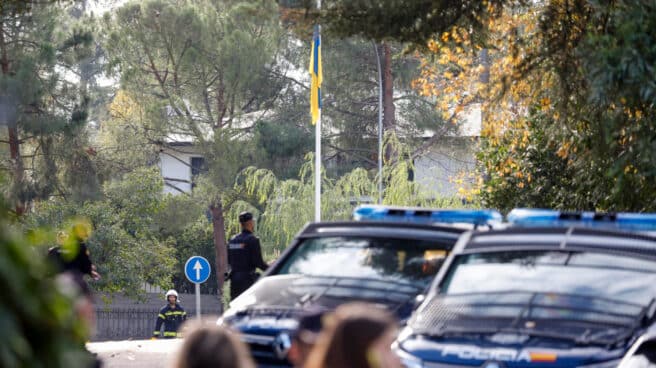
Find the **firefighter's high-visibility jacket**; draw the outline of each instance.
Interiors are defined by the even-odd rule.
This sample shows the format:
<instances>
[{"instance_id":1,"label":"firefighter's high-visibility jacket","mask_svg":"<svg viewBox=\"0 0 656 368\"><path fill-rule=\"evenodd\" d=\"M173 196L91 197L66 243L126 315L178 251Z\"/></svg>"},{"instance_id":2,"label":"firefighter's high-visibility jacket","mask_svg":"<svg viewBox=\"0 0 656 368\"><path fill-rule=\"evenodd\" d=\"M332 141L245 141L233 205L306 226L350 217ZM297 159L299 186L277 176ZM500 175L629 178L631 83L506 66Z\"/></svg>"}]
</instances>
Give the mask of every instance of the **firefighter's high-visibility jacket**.
<instances>
[{"instance_id":1,"label":"firefighter's high-visibility jacket","mask_svg":"<svg viewBox=\"0 0 656 368\"><path fill-rule=\"evenodd\" d=\"M177 303L174 308L168 304L159 311L155 329L152 336L159 337L162 324L164 324L164 331L162 337L167 338L174 338L180 336L178 330L180 326L186 319L186 313L182 307Z\"/></svg>"}]
</instances>

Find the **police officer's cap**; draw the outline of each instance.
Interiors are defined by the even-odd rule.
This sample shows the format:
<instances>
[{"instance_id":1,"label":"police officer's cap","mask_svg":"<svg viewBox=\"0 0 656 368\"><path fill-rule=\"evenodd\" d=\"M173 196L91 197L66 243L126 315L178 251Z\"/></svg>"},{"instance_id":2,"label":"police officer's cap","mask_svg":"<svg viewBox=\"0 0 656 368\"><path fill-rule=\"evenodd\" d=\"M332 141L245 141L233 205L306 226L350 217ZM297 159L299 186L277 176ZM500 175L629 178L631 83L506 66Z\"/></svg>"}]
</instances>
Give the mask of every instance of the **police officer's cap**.
<instances>
[{"instance_id":1,"label":"police officer's cap","mask_svg":"<svg viewBox=\"0 0 656 368\"><path fill-rule=\"evenodd\" d=\"M249 212L243 212L239 214L239 221L240 223L244 223L253 219L253 215Z\"/></svg>"}]
</instances>

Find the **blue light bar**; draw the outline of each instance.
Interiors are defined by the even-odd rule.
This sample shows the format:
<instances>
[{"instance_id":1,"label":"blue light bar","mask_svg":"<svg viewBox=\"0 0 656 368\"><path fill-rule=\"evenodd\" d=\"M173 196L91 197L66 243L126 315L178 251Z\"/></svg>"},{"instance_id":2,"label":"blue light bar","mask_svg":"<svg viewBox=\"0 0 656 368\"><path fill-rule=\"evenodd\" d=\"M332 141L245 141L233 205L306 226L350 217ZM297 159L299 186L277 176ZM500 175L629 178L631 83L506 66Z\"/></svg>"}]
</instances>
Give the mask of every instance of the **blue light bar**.
<instances>
[{"instance_id":1,"label":"blue light bar","mask_svg":"<svg viewBox=\"0 0 656 368\"><path fill-rule=\"evenodd\" d=\"M502 215L496 210L449 209L430 209L420 208L398 207L375 205L361 205L354 210L353 215L354 220L359 221L388 221L418 223L424 224L445 223L456 224L489 225L501 223L503 219Z\"/></svg>"},{"instance_id":2,"label":"blue light bar","mask_svg":"<svg viewBox=\"0 0 656 368\"><path fill-rule=\"evenodd\" d=\"M616 229L630 231L656 231L656 213L608 213L586 212L570 212L553 210L537 209L514 209L507 215L507 221L514 226L529 227L536 227L540 226L553 227L562 227L577 226L599 228Z\"/></svg>"}]
</instances>

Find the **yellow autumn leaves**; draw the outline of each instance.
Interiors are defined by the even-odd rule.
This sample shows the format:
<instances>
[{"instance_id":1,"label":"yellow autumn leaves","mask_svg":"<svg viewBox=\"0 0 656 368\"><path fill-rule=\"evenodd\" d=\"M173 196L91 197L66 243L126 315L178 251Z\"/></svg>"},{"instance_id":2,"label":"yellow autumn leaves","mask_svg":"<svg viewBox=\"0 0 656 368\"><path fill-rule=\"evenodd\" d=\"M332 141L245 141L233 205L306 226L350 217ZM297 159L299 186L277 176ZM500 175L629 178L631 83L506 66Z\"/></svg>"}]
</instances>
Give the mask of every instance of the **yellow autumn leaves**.
<instances>
[{"instance_id":1,"label":"yellow autumn leaves","mask_svg":"<svg viewBox=\"0 0 656 368\"><path fill-rule=\"evenodd\" d=\"M481 104L483 115L481 137L490 147L504 149L508 158L487 169L498 177L511 178L521 188L533 180L532 176L524 172L519 164L510 158L519 152L527 149L530 141L528 115L531 108L536 107L556 120L560 117L546 91L555 83L552 75L519 75L528 53L537 51L542 45L539 37L534 37L537 32L539 8L535 7L523 10L511 9L497 9L494 4L487 3L489 13L502 13L498 18L493 17L488 20L489 35L486 41L486 53L487 63L483 62L482 49L473 43L471 35L466 29L455 27L427 43L427 48L432 54L421 58L421 75L413 82L413 86L421 95L435 98L436 107L444 120L457 124L464 118L463 113L475 104ZM460 196L469 197L474 193L480 193L480 188L461 186ZM571 143L560 148L557 152L560 157L566 158L572 151ZM460 186L460 178L456 178L454 182ZM528 44L526 40L539 40ZM476 177L481 177L481 173L475 173ZM477 184L483 181L473 180Z\"/></svg>"}]
</instances>

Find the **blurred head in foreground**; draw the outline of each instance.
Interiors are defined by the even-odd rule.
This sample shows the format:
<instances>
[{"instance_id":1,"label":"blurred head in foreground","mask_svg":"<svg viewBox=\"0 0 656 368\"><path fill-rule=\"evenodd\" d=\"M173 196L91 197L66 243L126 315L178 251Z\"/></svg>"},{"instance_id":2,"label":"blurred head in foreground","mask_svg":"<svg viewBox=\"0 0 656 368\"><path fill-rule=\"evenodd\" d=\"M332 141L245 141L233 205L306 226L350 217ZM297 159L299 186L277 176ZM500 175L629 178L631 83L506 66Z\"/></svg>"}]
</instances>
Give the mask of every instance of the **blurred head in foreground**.
<instances>
[{"instance_id":1,"label":"blurred head in foreground","mask_svg":"<svg viewBox=\"0 0 656 368\"><path fill-rule=\"evenodd\" d=\"M176 359L175 368L255 368L255 365L250 356L248 348L240 341L235 333L224 328L216 326L199 326L191 328L191 333L187 335Z\"/></svg>"},{"instance_id":2,"label":"blurred head in foreground","mask_svg":"<svg viewBox=\"0 0 656 368\"><path fill-rule=\"evenodd\" d=\"M294 367L303 367L311 350L314 346L322 328L322 319L326 313L322 310L309 310L300 317L298 326L292 337L292 344L287 357Z\"/></svg>"},{"instance_id":3,"label":"blurred head in foreground","mask_svg":"<svg viewBox=\"0 0 656 368\"><path fill-rule=\"evenodd\" d=\"M391 346L396 336L397 324L394 318L387 312L375 306L359 303L352 303L339 306L333 314L327 316L324 320L324 328L308 358L305 368L401 368L400 361L392 351Z\"/></svg>"}]
</instances>

